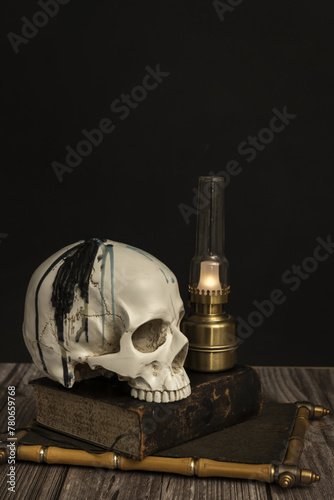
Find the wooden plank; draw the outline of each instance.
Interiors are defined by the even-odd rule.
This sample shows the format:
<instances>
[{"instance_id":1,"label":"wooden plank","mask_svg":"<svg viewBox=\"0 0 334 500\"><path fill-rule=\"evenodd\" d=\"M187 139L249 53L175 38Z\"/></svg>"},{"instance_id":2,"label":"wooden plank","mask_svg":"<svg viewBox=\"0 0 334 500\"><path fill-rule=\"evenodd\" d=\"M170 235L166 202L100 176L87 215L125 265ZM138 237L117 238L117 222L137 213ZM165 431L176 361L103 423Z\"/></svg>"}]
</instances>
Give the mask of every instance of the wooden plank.
<instances>
[{"instance_id":1,"label":"wooden plank","mask_svg":"<svg viewBox=\"0 0 334 500\"><path fill-rule=\"evenodd\" d=\"M7 412L8 390L8 386L15 386L15 401L16 423L16 429L27 424L30 419L35 415L35 405L32 387L29 385L29 381L40 374L36 367L31 364L25 364L21 364L8 366L8 376L4 376L4 384L1 391L0 404L1 411L0 416L0 430L3 431L7 429L8 416Z\"/></svg>"},{"instance_id":2,"label":"wooden plank","mask_svg":"<svg viewBox=\"0 0 334 500\"><path fill-rule=\"evenodd\" d=\"M32 387L28 383L28 381L41 375L39 371L33 364L6 364L5 367L2 363L0 372L2 382L0 403L1 407L0 420L0 427L1 431L6 431L2 436L2 440L7 438L7 398L8 394L7 390L8 386L16 386L15 406L16 414L16 429L25 425L35 415L35 406ZM61 488L61 478L65 475L68 468L65 466L58 466L52 467L30 463L16 462L16 483L17 487L15 493L15 498L47 498L44 494L50 489L51 496L57 489ZM0 492L4 494L1 498L9 498L13 499L13 493L8 491L7 479L8 465L2 465L2 470L6 471L6 474L1 474L0 481ZM55 498L53 495L48 498Z\"/></svg>"},{"instance_id":3,"label":"wooden plank","mask_svg":"<svg viewBox=\"0 0 334 500\"><path fill-rule=\"evenodd\" d=\"M265 484L257 483L253 481L229 480L224 480L216 478L207 479L186 477L168 474L152 473L140 473L120 471L112 471L87 468L85 473L82 468L72 467L67 476L66 483L58 500L69 500L75 498L110 498L120 500L126 500L133 498L140 500L161 498L165 500L204 499L224 498L224 500L234 500L238 498L246 498L252 500L267 500L268 497ZM98 491L100 496L96 497Z\"/></svg>"},{"instance_id":4,"label":"wooden plank","mask_svg":"<svg viewBox=\"0 0 334 500\"><path fill-rule=\"evenodd\" d=\"M0 492L4 491L4 495L1 497L5 500L9 500L14 498L34 500L34 499L53 500L58 497L61 492L69 467L67 466L56 465L56 466L44 464L37 464L25 462L18 462L16 469L16 484L15 495L11 492L3 490L3 485L0 486Z\"/></svg>"},{"instance_id":5,"label":"wooden plank","mask_svg":"<svg viewBox=\"0 0 334 500\"><path fill-rule=\"evenodd\" d=\"M334 459L333 451L334 443L334 416L330 415L324 419L310 422L309 428L306 434L304 450L300 463L300 467L309 469L319 474L321 478L320 482L308 487L296 487L284 492L277 484L269 485L270 493L273 500L284 498L300 500L321 500L325 498L332 498L334 487L333 471ZM260 375L264 394L272 398L293 402L297 400L304 400L325 406L333 411L334 405L333 381L334 375L334 370L326 368L313 369L293 367L256 367Z\"/></svg>"},{"instance_id":6,"label":"wooden plank","mask_svg":"<svg viewBox=\"0 0 334 500\"><path fill-rule=\"evenodd\" d=\"M86 467L76 467L18 462L16 468L17 489L15 495L7 491L6 476L8 465L3 465L0 480L0 497L4 499L22 498L50 500L69 500L75 498L91 499L126 500L130 498L142 499L199 500L224 498L224 500L234 499L267 500L288 499L301 500L331 498L334 487L333 471L334 465L334 417L331 415L322 420L312 422L308 430L301 465L322 475L322 480L315 485L284 490L275 484L265 484L257 482L214 478L192 478L168 474L109 470ZM320 368L314 369L290 367L257 367L265 396L283 402L293 402L297 400L309 400L334 410L334 369ZM31 364L0 364L0 381L1 385L0 404L0 430L7 426L7 385L15 385L17 389L17 397L16 404L18 425L24 425L34 415L35 409L32 388L28 385L28 381L39 376L40 372Z\"/></svg>"}]
</instances>

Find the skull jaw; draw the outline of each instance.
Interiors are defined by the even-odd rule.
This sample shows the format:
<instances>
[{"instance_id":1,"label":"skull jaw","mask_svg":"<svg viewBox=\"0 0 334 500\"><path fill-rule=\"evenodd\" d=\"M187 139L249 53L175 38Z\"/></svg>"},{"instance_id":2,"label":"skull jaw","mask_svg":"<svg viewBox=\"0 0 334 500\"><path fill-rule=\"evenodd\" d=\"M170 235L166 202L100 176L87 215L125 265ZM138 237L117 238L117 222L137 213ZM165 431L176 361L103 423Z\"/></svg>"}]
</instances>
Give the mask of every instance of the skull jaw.
<instances>
[{"instance_id":1,"label":"skull jaw","mask_svg":"<svg viewBox=\"0 0 334 500\"><path fill-rule=\"evenodd\" d=\"M108 378L116 373L120 381L127 381L131 389L131 396L138 399L149 402L162 403L174 402L189 397L191 393L190 381L184 367L179 367L175 370L171 367L165 367L158 373L152 372L151 365L145 367L141 373L137 377L133 378L118 374L110 369L105 367L99 366L97 360L93 363L91 359L87 359L91 369Z\"/></svg>"},{"instance_id":2,"label":"skull jaw","mask_svg":"<svg viewBox=\"0 0 334 500\"><path fill-rule=\"evenodd\" d=\"M162 403L166 403L178 401L186 398L191 395L191 391L190 384L181 389L174 391L148 391L141 389L131 388L131 395L135 398L149 402Z\"/></svg>"},{"instance_id":3,"label":"skull jaw","mask_svg":"<svg viewBox=\"0 0 334 500\"><path fill-rule=\"evenodd\" d=\"M191 395L190 381L184 369L179 367L177 375L171 369L163 382L151 378L147 379L145 377L138 377L134 379L129 379L128 382L131 388L131 395L135 398L149 402L164 403L178 401Z\"/></svg>"}]
</instances>

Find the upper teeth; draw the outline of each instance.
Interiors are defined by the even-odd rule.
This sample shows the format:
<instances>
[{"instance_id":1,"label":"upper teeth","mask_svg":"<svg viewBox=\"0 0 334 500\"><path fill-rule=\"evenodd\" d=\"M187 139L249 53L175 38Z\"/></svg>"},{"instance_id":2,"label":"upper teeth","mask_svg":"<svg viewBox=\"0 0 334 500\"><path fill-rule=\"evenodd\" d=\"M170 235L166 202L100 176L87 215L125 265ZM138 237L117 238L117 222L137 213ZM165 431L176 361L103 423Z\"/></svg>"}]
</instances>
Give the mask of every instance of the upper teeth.
<instances>
[{"instance_id":1,"label":"upper teeth","mask_svg":"<svg viewBox=\"0 0 334 500\"><path fill-rule=\"evenodd\" d=\"M141 400L145 400L149 402L163 403L168 402L172 402L180 400L190 396L191 392L190 383L188 385L179 390L171 391L148 391L141 389L131 388L131 394L132 396Z\"/></svg>"}]
</instances>

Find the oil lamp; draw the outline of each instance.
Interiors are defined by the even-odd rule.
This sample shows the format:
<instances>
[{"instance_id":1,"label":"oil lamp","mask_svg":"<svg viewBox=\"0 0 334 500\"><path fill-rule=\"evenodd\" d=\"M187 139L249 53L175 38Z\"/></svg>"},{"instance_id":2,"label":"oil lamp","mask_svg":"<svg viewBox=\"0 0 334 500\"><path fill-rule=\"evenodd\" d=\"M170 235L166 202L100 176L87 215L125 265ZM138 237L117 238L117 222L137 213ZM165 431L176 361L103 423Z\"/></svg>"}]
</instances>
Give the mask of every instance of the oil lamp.
<instances>
[{"instance_id":1,"label":"oil lamp","mask_svg":"<svg viewBox=\"0 0 334 500\"><path fill-rule=\"evenodd\" d=\"M189 297L188 305L192 309L184 318L181 324L181 330L189 339L189 350L185 364L186 368L201 372L215 372L227 370L233 367L236 362L236 350L238 346L235 319L231 315L224 311L224 305L228 300L230 289L228 282L228 262L224 254L224 178L203 176L198 179L198 205L196 243L195 254L190 264Z\"/></svg>"}]
</instances>

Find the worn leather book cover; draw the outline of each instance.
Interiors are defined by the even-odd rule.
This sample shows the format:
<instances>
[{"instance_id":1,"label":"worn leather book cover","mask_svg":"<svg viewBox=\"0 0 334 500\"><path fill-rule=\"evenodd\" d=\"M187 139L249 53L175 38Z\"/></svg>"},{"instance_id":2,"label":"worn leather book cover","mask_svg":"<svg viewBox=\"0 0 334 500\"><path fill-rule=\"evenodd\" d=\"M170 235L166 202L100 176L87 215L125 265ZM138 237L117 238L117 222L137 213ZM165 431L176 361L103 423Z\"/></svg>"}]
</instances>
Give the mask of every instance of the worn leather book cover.
<instances>
[{"instance_id":1,"label":"worn leather book cover","mask_svg":"<svg viewBox=\"0 0 334 500\"><path fill-rule=\"evenodd\" d=\"M49 428L139 460L160 451L217 431L245 420L259 413L262 405L261 387L257 373L250 367L238 365L228 372L205 374L188 371L193 394L187 398L173 403L151 403L130 397L130 387L125 383L119 382L117 378L109 379L101 377L76 383L72 389L68 389L47 378L41 378L31 382L35 392L37 411L37 422Z\"/></svg>"}]
</instances>

